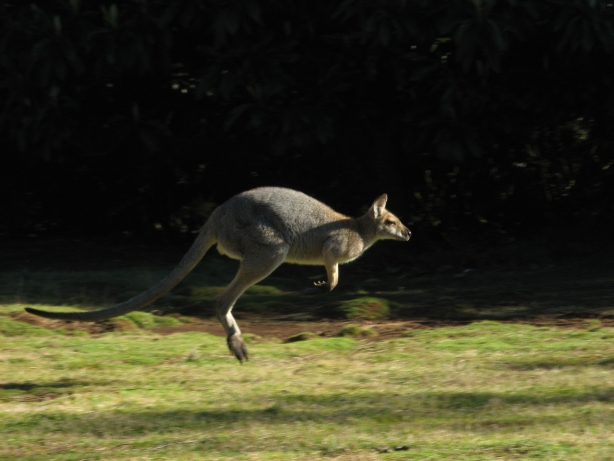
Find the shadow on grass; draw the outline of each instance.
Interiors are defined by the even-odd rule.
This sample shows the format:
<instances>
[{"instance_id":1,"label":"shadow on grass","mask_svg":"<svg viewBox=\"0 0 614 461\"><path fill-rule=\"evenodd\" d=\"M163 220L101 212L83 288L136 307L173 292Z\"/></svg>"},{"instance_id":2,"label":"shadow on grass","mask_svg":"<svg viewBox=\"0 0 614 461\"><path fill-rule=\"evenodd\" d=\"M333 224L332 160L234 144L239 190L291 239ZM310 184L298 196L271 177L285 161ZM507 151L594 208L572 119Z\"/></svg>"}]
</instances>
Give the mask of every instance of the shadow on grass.
<instances>
[{"instance_id":1,"label":"shadow on grass","mask_svg":"<svg viewBox=\"0 0 614 461\"><path fill-rule=\"evenodd\" d=\"M30 391L43 388L46 389L53 388L51 389L71 388L79 386L88 385L89 383L84 382L80 381L70 380L59 380L59 381L48 383L34 383L30 382L16 383L12 382L6 383L0 383L0 389L5 390L15 390Z\"/></svg>"},{"instance_id":2,"label":"shadow on grass","mask_svg":"<svg viewBox=\"0 0 614 461\"><path fill-rule=\"evenodd\" d=\"M588 360L582 357L572 357L565 359L555 359L528 361L524 360L521 362L509 363L505 363L504 366L509 369L517 371L550 370L570 368L581 368L598 366L608 368L614 368L614 357L598 360Z\"/></svg>"},{"instance_id":3,"label":"shadow on grass","mask_svg":"<svg viewBox=\"0 0 614 461\"><path fill-rule=\"evenodd\" d=\"M428 254L428 270L418 270L405 266L393 267L376 261L387 254L383 247L381 251L375 248L364 258L342 270L342 283L330 295L310 297L300 292L325 275L323 267L284 265L262 283L259 289L240 298L236 311L263 314L295 314L304 312L315 319L320 316L317 308L364 296L371 296L383 299L390 303L393 318L441 321L504 320L551 318L613 318L611 280L614 273L606 256L597 259L604 264L585 264L581 272L577 272L578 263L570 259L565 265L540 264L529 270L525 264L477 267L473 269L457 259L457 265L448 266L451 255L443 252L438 256ZM32 256L23 259L26 263L5 268L0 279L0 301L5 303L63 305L90 307L106 307L125 300L146 290L168 274L182 255L180 249L171 249L172 256L167 255L155 264L149 264L151 255L138 250L116 249L87 245L82 252L73 244L65 257L47 257L45 264L37 264ZM236 273L237 263L211 252L176 289L150 307L157 309L173 306L171 312L208 317L213 315L212 302L216 287L226 287ZM507 250L492 261L502 263L521 256L519 250ZM40 250L56 255L58 250L53 243L42 244ZM99 256L83 266L84 255L91 251ZM33 251L29 248L20 250L26 254ZM525 251L532 246L520 246Z\"/></svg>"},{"instance_id":4,"label":"shadow on grass","mask_svg":"<svg viewBox=\"0 0 614 461\"><path fill-rule=\"evenodd\" d=\"M554 395L533 394L463 393L429 392L404 395L385 393L366 393L358 395L335 394L326 396L312 395L285 395L275 397L275 403L264 408L247 410L221 409L199 409L196 401L192 409L183 409L168 411L132 411L128 410L100 411L88 414L78 414L58 412L37 413L20 420L19 425L33 427L43 425L50 431L49 424L57 424L63 432L125 437L133 433L155 433L173 430L204 429L208 426L217 428L225 424L244 426L252 424L279 425L305 422L342 425L356 425L361 420L372 424L413 424L444 427L454 430L466 430L466 425L471 424L473 429L487 431L541 425L558 425L577 422L585 416L579 412L558 412L557 407L572 408L594 402L614 402L614 386L602 389L588 392L560 392ZM614 406L600 406L601 417L609 421L614 419Z\"/></svg>"},{"instance_id":5,"label":"shadow on grass","mask_svg":"<svg viewBox=\"0 0 614 461\"><path fill-rule=\"evenodd\" d=\"M0 383L0 400L27 402L40 402L57 399L74 393L74 389L87 384L81 381L67 380L60 380L55 382L45 383L24 382L20 383L14 382Z\"/></svg>"}]
</instances>

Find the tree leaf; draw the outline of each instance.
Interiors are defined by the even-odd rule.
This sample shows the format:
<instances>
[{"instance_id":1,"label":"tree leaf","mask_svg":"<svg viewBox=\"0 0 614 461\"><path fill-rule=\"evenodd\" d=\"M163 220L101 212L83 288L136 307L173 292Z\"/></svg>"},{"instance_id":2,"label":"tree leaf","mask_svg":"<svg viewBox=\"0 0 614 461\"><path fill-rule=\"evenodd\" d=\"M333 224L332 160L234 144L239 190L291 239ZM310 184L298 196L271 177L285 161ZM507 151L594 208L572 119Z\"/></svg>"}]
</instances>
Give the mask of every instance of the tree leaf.
<instances>
[{"instance_id":1,"label":"tree leaf","mask_svg":"<svg viewBox=\"0 0 614 461\"><path fill-rule=\"evenodd\" d=\"M384 46L388 46L390 39L391 34L390 27L389 23L385 20L382 20L379 25L378 34L380 44Z\"/></svg>"},{"instance_id":2,"label":"tree leaf","mask_svg":"<svg viewBox=\"0 0 614 461\"><path fill-rule=\"evenodd\" d=\"M224 130L229 130L231 127L242 114L249 109L255 105L251 103L246 103L238 106L232 109L228 116L224 125Z\"/></svg>"}]
</instances>

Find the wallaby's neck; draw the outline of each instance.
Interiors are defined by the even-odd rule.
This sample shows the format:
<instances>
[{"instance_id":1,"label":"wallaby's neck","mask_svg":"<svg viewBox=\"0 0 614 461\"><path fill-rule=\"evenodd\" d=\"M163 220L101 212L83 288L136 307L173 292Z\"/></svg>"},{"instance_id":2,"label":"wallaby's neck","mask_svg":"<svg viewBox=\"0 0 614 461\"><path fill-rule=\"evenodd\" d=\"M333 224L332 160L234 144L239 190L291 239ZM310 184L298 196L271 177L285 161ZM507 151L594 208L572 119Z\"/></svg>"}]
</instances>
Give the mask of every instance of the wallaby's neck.
<instances>
[{"instance_id":1,"label":"wallaby's neck","mask_svg":"<svg viewBox=\"0 0 614 461\"><path fill-rule=\"evenodd\" d=\"M363 240L365 247L366 248L372 245L377 239L377 229L372 217L371 218L368 213L360 217L354 219L358 227L358 231Z\"/></svg>"}]
</instances>

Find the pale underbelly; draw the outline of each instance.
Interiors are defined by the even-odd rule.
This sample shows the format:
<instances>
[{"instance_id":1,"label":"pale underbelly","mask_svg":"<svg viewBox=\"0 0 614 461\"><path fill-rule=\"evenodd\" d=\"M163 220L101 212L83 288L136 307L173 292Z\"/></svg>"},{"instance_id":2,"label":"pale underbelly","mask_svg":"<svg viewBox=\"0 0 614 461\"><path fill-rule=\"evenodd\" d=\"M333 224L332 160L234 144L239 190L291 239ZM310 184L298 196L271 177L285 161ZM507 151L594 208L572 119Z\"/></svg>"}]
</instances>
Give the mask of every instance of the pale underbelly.
<instances>
[{"instance_id":1,"label":"pale underbelly","mask_svg":"<svg viewBox=\"0 0 614 461\"><path fill-rule=\"evenodd\" d=\"M325 260L321 257L307 257L303 258L289 255L286 258L284 262L293 264L308 265L325 265ZM359 255L357 256L347 256L338 258L334 263L340 264L344 264L357 259Z\"/></svg>"},{"instance_id":2,"label":"pale underbelly","mask_svg":"<svg viewBox=\"0 0 614 461\"><path fill-rule=\"evenodd\" d=\"M293 256L288 255L284 261L285 263L305 265L324 265L324 260L320 257L312 257L304 258Z\"/></svg>"},{"instance_id":3,"label":"pale underbelly","mask_svg":"<svg viewBox=\"0 0 614 461\"><path fill-rule=\"evenodd\" d=\"M242 256L226 248L218 242L216 246L217 250L220 254L236 260L242 260L243 258Z\"/></svg>"},{"instance_id":4,"label":"pale underbelly","mask_svg":"<svg viewBox=\"0 0 614 461\"><path fill-rule=\"evenodd\" d=\"M284 260L284 263L304 265L325 265L323 257L319 255L304 255L288 254ZM218 242L217 245L217 249L219 253L233 259L242 260L245 258L239 252L233 251L225 247ZM338 264L343 264L352 261L361 255L351 256L343 256L334 262Z\"/></svg>"}]
</instances>

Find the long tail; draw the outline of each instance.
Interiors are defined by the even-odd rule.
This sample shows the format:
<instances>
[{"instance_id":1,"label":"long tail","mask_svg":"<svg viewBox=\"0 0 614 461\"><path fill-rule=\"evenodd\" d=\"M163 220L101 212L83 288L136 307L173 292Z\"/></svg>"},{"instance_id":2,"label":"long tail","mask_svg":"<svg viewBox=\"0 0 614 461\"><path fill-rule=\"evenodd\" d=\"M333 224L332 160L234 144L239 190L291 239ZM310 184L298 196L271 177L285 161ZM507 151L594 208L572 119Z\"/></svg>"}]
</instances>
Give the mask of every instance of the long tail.
<instances>
[{"instance_id":1,"label":"long tail","mask_svg":"<svg viewBox=\"0 0 614 461\"><path fill-rule=\"evenodd\" d=\"M195 241L176 267L163 279L151 288L136 296L124 302L108 308L100 310L87 312L55 312L43 311L28 307L24 309L28 312L43 317L55 319L86 321L97 321L119 316L140 309L154 301L169 291L179 283L198 263L216 241L215 237L207 229L206 224L199 233Z\"/></svg>"}]
</instances>

